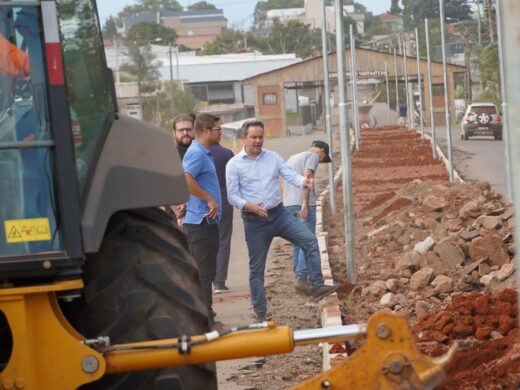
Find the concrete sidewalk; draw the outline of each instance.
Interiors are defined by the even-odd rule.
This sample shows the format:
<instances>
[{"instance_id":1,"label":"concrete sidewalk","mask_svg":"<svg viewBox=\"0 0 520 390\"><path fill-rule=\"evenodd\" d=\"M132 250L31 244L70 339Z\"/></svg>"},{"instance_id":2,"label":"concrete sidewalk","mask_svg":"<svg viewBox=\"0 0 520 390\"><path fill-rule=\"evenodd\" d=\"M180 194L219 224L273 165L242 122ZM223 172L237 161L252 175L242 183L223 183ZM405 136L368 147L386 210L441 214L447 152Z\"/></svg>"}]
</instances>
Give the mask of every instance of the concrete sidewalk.
<instances>
[{"instance_id":1,"label":"concrete sidewalk","mask_svg":"<svg viewBox=\"0 0 520 390\"><path fill-rule=\"evenodd\" d=\"M217 319L228 326L232 326L252 322L254 317L250 301L248 278L249 274L248 267L248 253L246 244L243 224L239 211L235 209L233 221L233 233L231 247L231 255L228 274L227 285L231 290L230 294L214 294L214 309L217 314ZM326 141L326 134L322 131L315 131L310 135L273 139L265 139L264 148L276 151L285 159L294 154L308 149L314 139ZM225 390L246 389L249 387L239 386L226 380L243 367L253 364L259 358L217 362L219 389ZM268 263L266 267L266 276L269 272L270 263L268 257ZM327 169L326 165L320 165L319 171ZM268 276L265 284L271 283Z\"/></svg>"}]
</instances>

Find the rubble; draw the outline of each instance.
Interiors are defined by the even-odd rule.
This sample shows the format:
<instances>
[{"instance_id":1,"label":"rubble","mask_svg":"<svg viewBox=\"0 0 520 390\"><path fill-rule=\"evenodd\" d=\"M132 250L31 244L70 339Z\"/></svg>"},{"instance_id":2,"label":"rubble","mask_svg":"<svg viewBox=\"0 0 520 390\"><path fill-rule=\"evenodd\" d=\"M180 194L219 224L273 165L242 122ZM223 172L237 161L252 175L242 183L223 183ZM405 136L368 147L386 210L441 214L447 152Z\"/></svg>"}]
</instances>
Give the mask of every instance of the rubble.
<instances>
[{"instance_id":1,"label":"rubble","mask_svg":"<svg viewBox=\"0 0 520 390\"><path fill-rule=\"evenodd\" d=\"M433 276L434 272L435 271L431 268L424 268L420 270L413 274L410 280L410 287L411 289L416 291L422 288L427 286L430 282Z\"/></svg>"}]
</instances>

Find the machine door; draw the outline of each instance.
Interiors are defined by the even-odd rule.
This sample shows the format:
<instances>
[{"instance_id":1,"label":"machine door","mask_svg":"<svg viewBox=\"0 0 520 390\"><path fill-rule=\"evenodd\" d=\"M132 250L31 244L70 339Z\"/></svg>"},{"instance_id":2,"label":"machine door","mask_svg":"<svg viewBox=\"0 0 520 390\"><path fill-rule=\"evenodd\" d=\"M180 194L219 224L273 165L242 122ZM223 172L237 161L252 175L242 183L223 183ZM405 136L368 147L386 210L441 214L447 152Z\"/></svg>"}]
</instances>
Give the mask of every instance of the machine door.
<instances>
[{"instance_id":1,"label":"machine door","mask_svg":"<svg viewBox=\"0 0 520 390\"><path fill-rule=\"evenodd\" d=\"M49 119L48 98L39 7L19 7L6 5L4 1L0 8L0 191L1 195L0 210L0 256L23 255L63 250L62 240L54 182L54 139Z\"/></svg>"}]
</instances>

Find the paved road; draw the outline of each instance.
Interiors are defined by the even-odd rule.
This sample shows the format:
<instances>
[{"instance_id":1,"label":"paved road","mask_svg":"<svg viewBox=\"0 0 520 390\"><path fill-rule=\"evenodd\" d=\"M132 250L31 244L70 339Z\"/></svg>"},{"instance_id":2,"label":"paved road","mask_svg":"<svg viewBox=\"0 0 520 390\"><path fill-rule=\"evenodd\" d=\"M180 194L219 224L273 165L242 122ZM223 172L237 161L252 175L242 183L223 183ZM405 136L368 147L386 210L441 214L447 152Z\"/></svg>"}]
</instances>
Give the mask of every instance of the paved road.
<instances>
[{"instance_id":1,"label":"paved road","mask_svg":"<svg viewBox=\"0 0 520 390\"><path fill-rule=\"evenodd\" d=\"M470 180L485 180L489 182L494 190L503 194L508 194L507 183L505 145L505 141L496 141L491 137L487 136L479 137L473 137L468 140L460 140L460 127L456 126L452 128L452 141L454 157L454 166L465 179ZM441 148L447 157L446 127L436 129L437 139L437 143ZM430 133L429 128L426 133Z\"/></svg>"}]
</instances>

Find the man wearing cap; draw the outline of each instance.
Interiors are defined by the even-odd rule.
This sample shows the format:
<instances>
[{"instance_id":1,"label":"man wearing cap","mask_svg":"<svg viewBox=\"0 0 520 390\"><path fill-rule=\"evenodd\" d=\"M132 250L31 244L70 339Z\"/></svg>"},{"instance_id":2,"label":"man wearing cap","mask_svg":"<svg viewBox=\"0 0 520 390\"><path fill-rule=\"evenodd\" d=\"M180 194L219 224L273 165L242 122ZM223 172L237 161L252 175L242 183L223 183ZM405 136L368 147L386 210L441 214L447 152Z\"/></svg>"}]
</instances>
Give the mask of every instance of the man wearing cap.
<instances>
[{"instance_id":1,"label":"man wearing cap","mask_svg":"<svg viewBox=\"0 0 520 390\"><path fill-rule=\"evenodd\" d=\"M316 223L316 194L314 185L310 188L301 189L296 187L285 181L283 193L283 202L286 209L289 213L299 219L300 222L315 235ZM313 178L320 163L330 163L331 159L329 155L329 147L327 143L318 140L313 142L308 150L291 156L286 163L301 175L307 178ZM305 295L311 295L311 290L308 279L309 273L303 249L297 245L293 246L293 272L295 276L295 287L296 291Z\"/></svg>"},{"instance_id":2,"label":"man wearing cap","mask_svg":"<svg viewBox=\"0 0 520 390\"><path fill-rule=\"evenodd\" d=\"M226 181L229 204L241 210L249 256L249 281L252 304L258 322L269 319L264 288L264 274L266 261L270 245L274 237L279 236L302 248L305 254L309 275L310 292L314 300L319 300L335 292L340 285L325 285L321 269L321 259L316 236L285 209L281 200L279 188L279 176L283 177L287 182L299 188L312 188L314 180L298 174L275 152L263 149L264 125L261 121L253 120L244 123L242 130L243 150L230 160L226 167Z\"/></svg>"}]
</instances>

